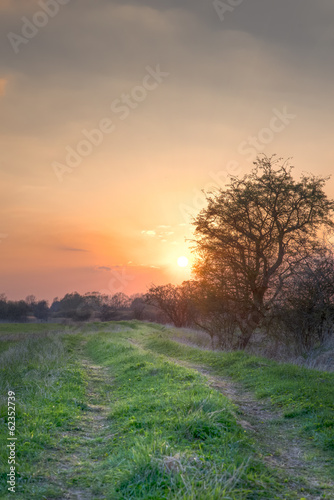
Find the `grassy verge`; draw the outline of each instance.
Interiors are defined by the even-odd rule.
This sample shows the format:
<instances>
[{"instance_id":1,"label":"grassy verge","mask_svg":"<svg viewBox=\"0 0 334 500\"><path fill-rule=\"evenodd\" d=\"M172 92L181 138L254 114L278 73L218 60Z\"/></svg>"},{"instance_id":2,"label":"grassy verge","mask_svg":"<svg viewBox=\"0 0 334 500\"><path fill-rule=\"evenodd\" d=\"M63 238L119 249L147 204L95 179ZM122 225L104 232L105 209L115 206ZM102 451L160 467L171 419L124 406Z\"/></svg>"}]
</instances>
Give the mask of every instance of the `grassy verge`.
<instances>
[{"instance_id":1,"label":"grassy verge","mask_svg":"<svg viewBox=\"0 0 334 500\"><path fill-rule=\"evenodd\" d=\"M287 363L279 364L268 359L254 356L241 352L231 352L227 353L207 351L183 345L169 339L171 332L158 326L156 332L151 333L150 337L144 337L143 342L146 347L155 352L210 368L213 374L230 376L234 380L241 382L243 386L253 391L258 398L269 398L274 406L283 410L283 414L286 419L293 419L302 434L306 436L318 447L334 456L334 374L304 368Z\"/></svg>"},{"instance_id":2,"label":"grassy verge","mask_svg":"<svg viewBox=\"0 0 334 500\"><path fill-rule=\"evenodd\" d=\"M81 402L84 397L85 388L82 369L71 356L61 336L44 336L41 338L27 338L17 342L11 341L7 349L0 354L0 423L1 427L0 440L1 486L2 498L6 498L7 486L7 473L9 472L7 440L9 436L7 408L7 392L12 390L15 394L16 439L16 486L15 497L19 499L30 499L63 498L61 486L52 467L57 455L59 437L63 431L76 428L81 409ZM10 330L15 333L17 329L10 324ZM26 327L21 325L22 338Z\"/></svg>"}]
</instances>

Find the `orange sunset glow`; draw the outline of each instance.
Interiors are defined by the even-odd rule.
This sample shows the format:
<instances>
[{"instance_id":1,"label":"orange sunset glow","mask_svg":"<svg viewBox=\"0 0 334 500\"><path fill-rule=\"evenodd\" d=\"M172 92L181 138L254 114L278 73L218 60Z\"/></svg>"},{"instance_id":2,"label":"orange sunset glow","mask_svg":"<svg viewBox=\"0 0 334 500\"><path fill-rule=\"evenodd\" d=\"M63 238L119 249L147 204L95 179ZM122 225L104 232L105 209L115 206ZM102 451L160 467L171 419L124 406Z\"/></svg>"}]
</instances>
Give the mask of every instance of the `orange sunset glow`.
<instances>
[{"instance_id":1,"label":"orange sunset glow","mask_svg":"<svg viewBox=\"0 0 334 500\"><path fill-rule=\"evenodd\" d=\"M0 2L2 31L0 84L1 132L0 262L1 276L0 292L15 301L31 294L49 301L68 292L144 293L151 284L178 283L191 278L193 226L191 220L205 205L205 192L225 187L230 175L243 175L250 171L256 157L262 153L291 157L297 177L304 171L325 176L331 173L334 162L332 143L333 100L333 35L334 3L319 1L243 2L223 13L217 2L187 1L117 0L90 2L17 0ZM332 178L327 184L329 197L334 195L334 186Z\"/></svg>"}]
</instances>

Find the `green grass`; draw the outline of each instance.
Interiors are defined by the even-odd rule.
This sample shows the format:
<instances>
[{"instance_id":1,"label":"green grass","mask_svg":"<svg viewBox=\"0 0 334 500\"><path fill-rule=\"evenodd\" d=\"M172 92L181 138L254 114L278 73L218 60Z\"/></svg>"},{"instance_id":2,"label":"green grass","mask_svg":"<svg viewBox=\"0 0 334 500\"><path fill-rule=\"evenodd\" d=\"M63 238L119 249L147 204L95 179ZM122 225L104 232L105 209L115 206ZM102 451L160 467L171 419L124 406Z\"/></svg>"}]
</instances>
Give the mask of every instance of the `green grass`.
<instances>
[{"instance_id":1,"label":"green grass","mask_svg":"<svg viewBox=\"0 0 334 500\"><path fill-rule=\"evenodd\" d=\"M59 331L64 331L70 329L63 325L55 323L0 323L0 338L9 334L12 335L18 335L27 336L31 334L47 334Z\"/></svg>"},{"instance_id":2,"label":"green grass","mask_svg":"<svg viewBox=\"0 0 334 500\"><path fill-rule=\"evenodd\" d=\"M0 323L0 355L15 343L22 340L47 338L51 335L53 336L58 334L67 332L72 330L68 327L53 323L42 323L38 324L30 323Z\"/></svg>"},{"instance_id":3,"label":"green grass","mask_svg":"<svg viewBox=\"0 0 334 500\"><path fill-rule=\"evenodd\" d=\"M86 324L74 333L71 329L42 325L1 325L1 331L7 334L0 343L0 382L0 420L1 498L5 498L7 465L7 393L10 389L16 393L17 479L16 499L41 500L75 498L78 491L85 498L113 500L118 499L245 500L268 499L300 500L304 496L300 489L280 472L265 465L254 435L244 430L237 422L238 410L226 397L209 386L205 377L192 369L175 364L170 357L206 367L213 373L234 378L261 398L269 398L273 406L282 410L284 419L288 421L318 449L333 455L333 431L334 375L277 363L240 352L230 353L204 351L171 341L174 332L162 326L137 322Z\"/></svg>"},{"instance_id":4,"label":"green grass","mask_svg":"<svg viewBox=\"0 0 334 500\"><path fill-rule=\"evenodd\" d=\"M2 431L0 436L1 484L2 488L6 485L8 466L8 451L6 447L8 434L7 420L7 391L14 391L16 400L16 435L17 439L16 454L17 479L16 498L23 499L61 498L61 489L46 470L45 464L52 459L52 455L57 453L59 435L63 430L75 429L80 413L80 403L83 399L85 390L82 370L77 361L71 357L62 338L50 337L34 339L30 338L15 342L0 354L0 423Z\"/></svg>"},{"instance_id":5,"label":"green grass","mask_svg":"<svg viewBox=\"0 0 334 500\"><path fill-rule=\"evenodd\" d=\"M111 446L105 448L111 455L106 461L111 490L106 498L133 499L241 499L282 498L277 496L280 488L265 466L255 456L252 442L236 421L233 406L224 396L208 387L203 377L194 371L180 367L162 358L129 345L120 339L116 341L104 333L90 339L86 348L94 362L109 367L114 381L114 389L112 399L112 410L109 415L110 425L114 435Z\"/></svg>"},{"instance_id":6,"label":"green grass","mask_svg":"<svg viewBox=\"0 0 334 500\"><path fill-rule=\"evenodd\" d=\"M209 367L215 375L227 375L237 381L242 383L245 388L252 390L258 398L270 398L273 406L283 410L285 418L293 419L299 427L300 431L322 449L334 455L334 374L305 368L286 363L281 364L265 358L258 357L242 352L220 352L204 351L200 349L183 345L168 339L170 334L167 329L162 333L158 327L157 332L144 340L144 345L153 351L196 364Z\"/></svg>"}]
</instances>

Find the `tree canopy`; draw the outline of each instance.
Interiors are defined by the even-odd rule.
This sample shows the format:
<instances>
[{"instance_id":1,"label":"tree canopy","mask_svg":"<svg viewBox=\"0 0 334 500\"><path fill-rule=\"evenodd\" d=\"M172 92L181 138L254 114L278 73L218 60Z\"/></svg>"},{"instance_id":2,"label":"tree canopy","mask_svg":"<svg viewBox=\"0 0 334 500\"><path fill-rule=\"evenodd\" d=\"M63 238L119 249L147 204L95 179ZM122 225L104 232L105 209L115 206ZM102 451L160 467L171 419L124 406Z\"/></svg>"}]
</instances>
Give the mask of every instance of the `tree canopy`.
<instances>
[{"instance_id":1,"label":"tree canopy","mask_svg":"<svg viewBox=\"0 0 334 500\"><path fill-rule=\"evenodd\" d=\"M195 247L198 258L195 267L196 277L203 283L214 287L221 300L224 300L233 314L242 334L240 347L245 347L254 331L266 317L268 311L281 291L285 281L293 272L295 266L308 256L319 243L319 233L321 229L333 227L332 216L334 208L334 202L328 198L324 191L327 178L304 175L298 180L294 180L289 162L275 157L259 157L251 173L241 178L232 177L229 185L215 194L207 194L207 207L202 210L194 220L195 230Z\"/></svg>"}]
</instances>

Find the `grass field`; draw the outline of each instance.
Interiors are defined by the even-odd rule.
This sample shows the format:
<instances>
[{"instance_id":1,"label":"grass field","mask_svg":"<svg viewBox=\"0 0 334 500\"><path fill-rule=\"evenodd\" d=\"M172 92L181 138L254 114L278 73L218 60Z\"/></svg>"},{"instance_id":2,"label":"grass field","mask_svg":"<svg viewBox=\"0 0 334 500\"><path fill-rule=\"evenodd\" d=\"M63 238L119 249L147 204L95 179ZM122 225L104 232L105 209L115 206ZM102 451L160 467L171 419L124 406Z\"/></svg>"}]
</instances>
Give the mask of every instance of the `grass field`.
<instances>
[{"instance_id":1,"label":"grass field","mask_svg":"<svg viewBox=\"0 0 334 500\"><path fill-rule=\"evenodd\" d=\"M213 352L184 345L174 341L175 331L162 326L137 322L88 324L80 328L65 328L58 325L0 325L0 338L1 498L9 498L12 493L7 490L9 443L8 410L8 391L15 392L15 462L15 499L173 499L206 500L307 499L334 498L334 374L285 365L239 352L231 353Z\"/></svg>"}]
</instances>

